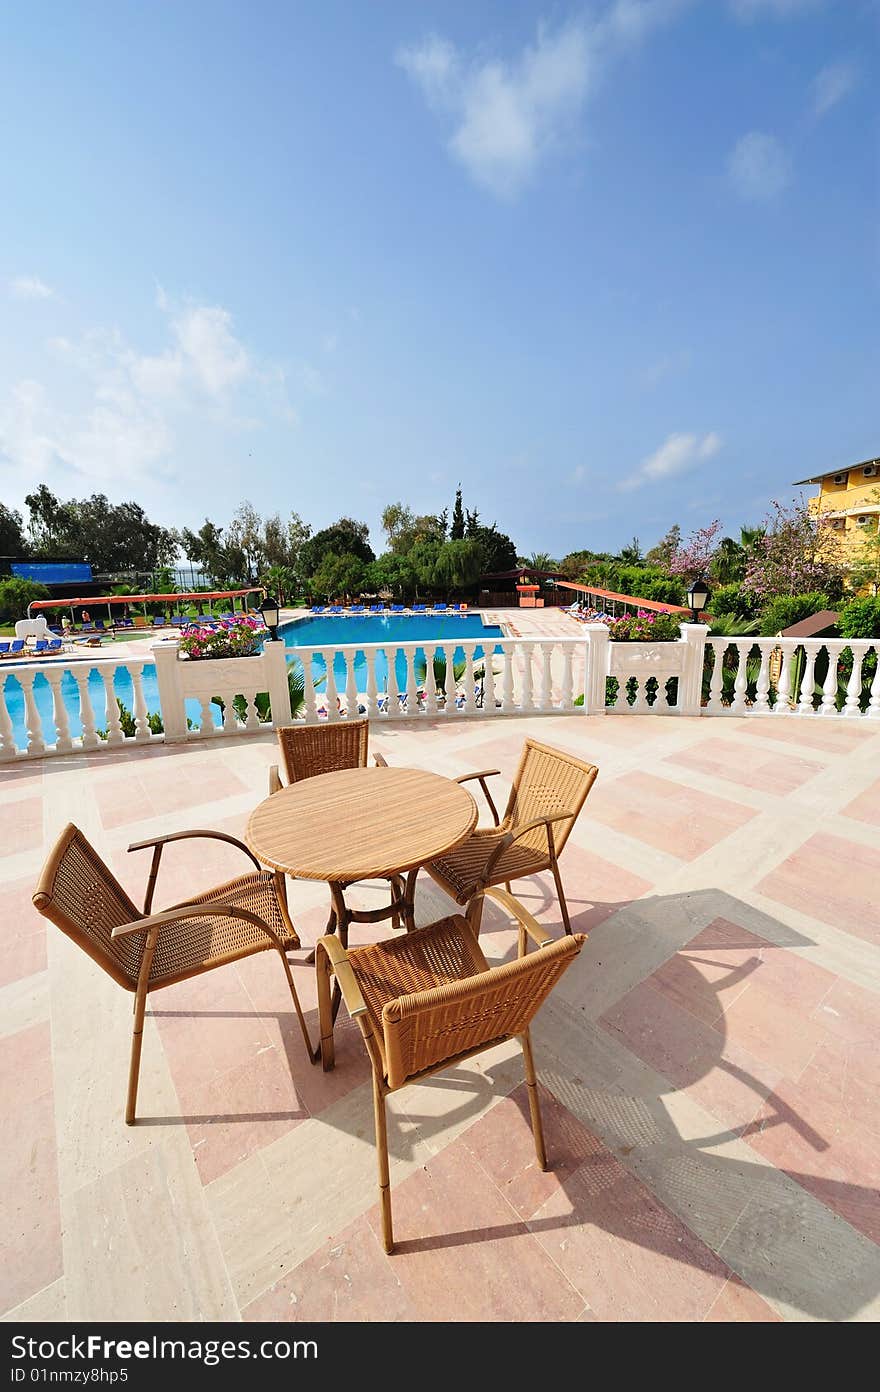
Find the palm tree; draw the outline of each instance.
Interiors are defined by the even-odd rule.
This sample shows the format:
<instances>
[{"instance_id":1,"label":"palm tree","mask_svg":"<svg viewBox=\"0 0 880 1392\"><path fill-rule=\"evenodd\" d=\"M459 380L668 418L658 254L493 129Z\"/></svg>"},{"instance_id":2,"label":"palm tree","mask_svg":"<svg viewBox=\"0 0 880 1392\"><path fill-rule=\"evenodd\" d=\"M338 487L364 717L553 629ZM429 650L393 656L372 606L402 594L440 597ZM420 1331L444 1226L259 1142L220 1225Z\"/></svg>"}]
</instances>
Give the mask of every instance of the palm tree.
<instances>
[{"instance_id":1,"label":"palm tree","mask_svg":"<svg viewBox=\"0 0 880 1392\"><path fill-rule=\"evenodd\" d=\"M557 567L557 561L548 553L533 552L527 560L527 566L531 569L545 571L555 570Z\"/></svg>"}]
</instances>

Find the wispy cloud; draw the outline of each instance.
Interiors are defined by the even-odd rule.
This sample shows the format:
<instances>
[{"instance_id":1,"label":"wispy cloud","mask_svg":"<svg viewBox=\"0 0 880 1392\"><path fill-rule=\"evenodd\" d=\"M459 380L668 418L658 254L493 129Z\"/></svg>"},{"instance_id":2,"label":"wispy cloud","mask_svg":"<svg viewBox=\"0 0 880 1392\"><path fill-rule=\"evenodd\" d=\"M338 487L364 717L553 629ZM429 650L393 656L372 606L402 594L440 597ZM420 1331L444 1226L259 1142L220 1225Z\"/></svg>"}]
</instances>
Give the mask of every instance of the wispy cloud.
<instances>
[{"instance_id":1,"label":"wispy cloud","mask_svg":"<svg viewBox=\"0 0 880 1392\"><path fill-rule=\"evenodd\" d=\"M752 20L767 16L780 19L794 18L821 7L825 0L731 0L731 8L737 17L744 20Z\"/></svg>"},{"instance_id":2,"label":"wispy cloud","mask_svg":"<svg viewBox=\"0 0 880 1392\"><path fill-rule=\"evenodd\" d=\"M49 340L46 377L52 384L30 380L15 383L0 404L0 463L29 484L63 470L74 471L90 483L171 472L177 432L187 418L223 424L226 429L259 428L266 413L291 420L285 370L278 364L257 360L236 336L231 316L222 306L176 303L160 290L157 303L166 320L167 346L157 354L142 354L116 329L93 329L74 341L59 337ZM242 403L251 410L241 414Z\"/></svg>"},{"instance_id":3,"label":"wispy cloud","mask_svg":"<svg viewBox=\"0 0 880 1392\"><path fill-rule=\"evenodd\" d=\"M693 433L672 433L655 452L645 458L637 470L618 484L619 491L631 492L651 482L660 481L687 473L718 453L722 443L720 437L713 431L701 436Z\"/></svg>"},{"instance_id":4,"label":"wispy cloud","mask_svg":"<svg viewBox=\"0 0 880 1392\"><path fill-rule=\"evenodd\" d=\"M54 290L39 277L30 275L23 275L13 278L9 283L9 292L15 299L38 301L53 298Z\"/></svg>"},{"instance_id":5,"label":"wispy cloud","mask_svg":"<svg viewBox=\"0 0 880 1392\"><path fill-rule=\"evenodd\" d=\"M728 160L728 173L732 186L740 197L748 201L769 201L781 193L791 181L791 165L788 155L781 143L775 136L759 131L751 131L739 139Z\"/></svg>"},{"instance_id":6,"label":"wispy cloud","mask_svg":"<svg viewBox=\"0 0 880 1392\"><path fill-rule=\"evenodd\" d=\"M577 20L555 31L540 26L536 40L512 59L484 56L469 58L447 39L435 34L397 49L395 60L419 88L430 106L451 128L446 147L477 184L502 198L513 198L533 179L542 160L572 133L585 103L609 63L622 52L640 43L652 30L667 22L691 0L615 0L593 23Z\"/></svg>"},{"instance_id":7,"label":"wispy cloud","mask_svg":"<svg viewBox=\"0 0 880 1392\"><path fill-rule=\"evenodd\" d=\"M839 60L822 68L813 82L813 92L814 112L817 117L823 116L854 90L859 80L859 69L853 61Z\"/></svg>"}]
</instances>

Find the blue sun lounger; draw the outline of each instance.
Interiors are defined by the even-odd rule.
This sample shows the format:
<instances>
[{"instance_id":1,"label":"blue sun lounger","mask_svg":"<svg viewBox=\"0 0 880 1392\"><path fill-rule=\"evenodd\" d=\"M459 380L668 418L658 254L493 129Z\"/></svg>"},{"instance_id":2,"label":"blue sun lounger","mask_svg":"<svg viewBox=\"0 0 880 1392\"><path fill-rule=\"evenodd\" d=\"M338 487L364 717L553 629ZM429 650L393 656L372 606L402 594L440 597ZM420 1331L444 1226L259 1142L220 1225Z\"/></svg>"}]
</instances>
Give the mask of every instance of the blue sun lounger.
<instances>
[{"instance_id":1,"label":"blue sun lounger","mask_svg":"<svg viewBox=\"0 0 880 1392\"><path fill-rule=\"evenodd\" d=\"M365 607L359 604L359 605L350 606L348 612L351 614L363 614L365 611Z\"/></svg>"},{"instance_id":2,"label":"blue sun lounger","mask_svg":"<svg viewBox=\"0 0 880 1392\"><path fill-rule=\"evenodd\" d=\"M62 646L62 638L55 638L48 641L47 651L51 653L61 652Z\"/></svg>"},{"instance_id":3,"label":"blue sun lounger","mask_svg":"<svg viewBox=\"0 0 880 1392\"><path fill-rule=\"evenodd\" d=\"M413 614L418 613L423 614L427 612L426 604L416 604L411 607L411 611Z\"/></svg>"},{"instance_id":4,"label":"blue sun lounger","mask_svg":"<svg viewBox=\"0 0 880 1392\"><path fill-rule=\"evenodd\" d=\"M164 616L154 616L151 624L155 627L160 627L165 626L165 620Z\"/></svg>"},{"instance_id":5,"label":"blue sun lounger","mask_svg":"<svg viewBox=\"0 0 880 1392\"><path fill-rule=\"evenodd\" d=\"M435 603L432 608L432 612L437 613L446 613L449 609L450 606L446 603Z\"/></svg>"},{"instance_id":6,"label":"blue sun lounger","mask_svg":"<svg viewBox=\"0 0 880 1392\"><path fill-rule=\"evenodd\" d=\"M38 639L35 643L34 652L37 654L42 654L48 649L48 640L44 639Z\"/></svg>"},{"instance_id":7,"label":"blue sun lounger","mask_svg":"<svg viewBox=\"0 0 880 1392\"><path fill-rule=\"evenodd\" d=\"M391 613L401 613L405 612L405 606L402 604L391 604Z\"/></svg>"},{"instance_id":8,"label":"blue sun lounger","mask_svg":"<svg viewBox=\"0 0 880 1392\"><path fill-rule=\"evenodd\" d=\"M313 605L310 612L314 614L323 614L325 611L325 606L321 605Z\"/></svg>"}]
</instances>

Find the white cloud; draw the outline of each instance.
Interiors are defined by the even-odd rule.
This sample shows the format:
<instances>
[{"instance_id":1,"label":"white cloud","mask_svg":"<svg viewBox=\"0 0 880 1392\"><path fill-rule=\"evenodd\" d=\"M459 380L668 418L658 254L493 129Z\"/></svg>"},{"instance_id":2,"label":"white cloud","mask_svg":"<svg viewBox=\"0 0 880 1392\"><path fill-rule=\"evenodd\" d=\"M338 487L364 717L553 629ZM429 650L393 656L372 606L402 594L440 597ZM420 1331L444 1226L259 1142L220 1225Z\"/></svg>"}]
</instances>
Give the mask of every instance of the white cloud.
<instances>
[{"instance_id":1,"label":"white cloud","mask_svg":"<svg viewBox=\"0 0 880 1392\"><path fill-rule=\"evenodd\" d=\"M575 484L579 484L586 476L586 467L582 464L578 464L572 471L570 475L570 481Z\"/></svg>"},{"instance_id":2,"label":"white cloud","mask_svg":"<svg viewBox=\"0 0 880 1392\"><path fill-rule=\"evenodd\" d=\"M731 182L738 195L747 201L769 201L783 191L791 181L791 169L789 157L779 140L770 134L758 131L752 131L741 137L731 153L728 164L728 171Z\"/></svg>"},{"instance_id":3,"label":"white cloud","mask_svg":"<svg viewBox=\"0 0 880 1392\"><path fill-rule=\"evenodd\" d=\"M158 304L165 317L168 345L156 354L140 353L116 330L91 330L76 342L60 337L49 339L47 369L53 388L31 380L12 385L5 402L0 398L0 462L28 486L60 472L73 470L95 484L126 477L168 473L178 428L188 417L202 427L205 421L221 422L226 430L260 427L267 412L290 422L294 417L287 395L285 370L278 364L256 361L234 334L230 313L218 305L175 304L160 290ZM238 409L239 401L251 410L243 415Z\"/></svg>"},{"instance_id":4,"label":"white cloud","mask_svg":"<svg viewBox=\"0 0 880 1392\"><path fill-rule=\"evenodd\" d=\"M37 276L23 275L13 278L9 283L9 291L14 298L22 300L32 300L36 301L50 299L55 295L53 289Z\"/></svg>"},{"instance_id":5,"label":"white cloud","mask_svg":"<svg viewBox=\"0 0 880 1392\"><path fill-rule=\"evenodd\" d=\"M858 83L859 75L857 65L851 61L841 60L830 64L821 69L814 81L813 86L814 112L818 118L824 115L854 90Z\"/></svg>"},{"instance_id":6,"label":"white cloud","mask_svg":"<svg viewBox=\"0 0 880 1392\"><path fill-rule=\"evenodd\" d=\"M781 19L795 17L819 8L825 0L731 0L731 7L738 18L749 21L765 16Z\"/></svg>"},{"instance_id":7,"label":"white cloud","mask_svg":"<svg viewBox=\"0 0 880 1392\"><path fill-rule=\"evenodd\" d=\"M689 472L718 453L722 443L720 438L714 431L701 436L690 433L672 433L655 452L644 459L636 472L618 484L619 491L631 492L650 482L661 481Z\"/></svg>"}]
</instances>

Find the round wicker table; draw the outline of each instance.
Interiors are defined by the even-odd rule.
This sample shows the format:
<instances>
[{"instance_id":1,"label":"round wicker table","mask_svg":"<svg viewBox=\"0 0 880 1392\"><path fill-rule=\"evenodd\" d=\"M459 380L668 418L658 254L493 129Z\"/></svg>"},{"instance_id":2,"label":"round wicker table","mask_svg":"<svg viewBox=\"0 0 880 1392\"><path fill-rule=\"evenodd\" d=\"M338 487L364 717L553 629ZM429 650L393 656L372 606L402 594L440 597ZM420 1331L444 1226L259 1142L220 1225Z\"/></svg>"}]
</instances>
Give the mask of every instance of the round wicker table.
<instances>
[{"instance_id":1,"label":"round wicker table","mask_svg":"<svg viewBox=\"0 0 880 1392\"><path fill-rule=\"evenodd\" d=\"M447 853L467 839L476 824L478 813L474 799L462 785L436 774L409 768L380 767L350 769L319 775L293 783L268 797L251 813L244 840L262 863L301 879L322 880L329 883L333 908L331 923L345 944L350 922L373 922L402 914L408 930L414 926L413 899L418 867ZM378 878L396 879L408 872L404 894L395 896L387 908L358 912L347 907L342 890L355 881Z\"/></svg>"}]
</instances>

